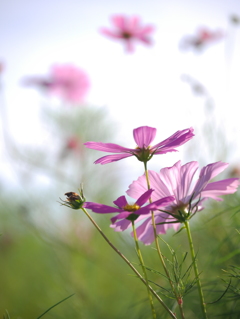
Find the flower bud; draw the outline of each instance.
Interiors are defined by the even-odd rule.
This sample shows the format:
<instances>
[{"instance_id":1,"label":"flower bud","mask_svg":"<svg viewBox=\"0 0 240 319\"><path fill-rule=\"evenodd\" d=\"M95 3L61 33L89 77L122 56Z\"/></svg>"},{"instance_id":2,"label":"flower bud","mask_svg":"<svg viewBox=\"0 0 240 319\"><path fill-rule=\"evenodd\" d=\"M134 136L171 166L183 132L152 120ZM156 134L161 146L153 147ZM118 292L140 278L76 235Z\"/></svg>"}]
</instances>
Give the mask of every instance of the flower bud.
<instances>
[{"instance_id":1,"label":"flower bud","mask_svg":"<svg viewBox=\"0 0 240 319\"><path fill-rule=\"evenodd\" d=\"M73 209L81 209L83 204L85 201L85 197L84 197L82 189L81 188L80 194L73 192L68 192L64 194L67 196L66 202L62 200L63 203L61 204L63 205Z\"/></svg>"}]
</instances>

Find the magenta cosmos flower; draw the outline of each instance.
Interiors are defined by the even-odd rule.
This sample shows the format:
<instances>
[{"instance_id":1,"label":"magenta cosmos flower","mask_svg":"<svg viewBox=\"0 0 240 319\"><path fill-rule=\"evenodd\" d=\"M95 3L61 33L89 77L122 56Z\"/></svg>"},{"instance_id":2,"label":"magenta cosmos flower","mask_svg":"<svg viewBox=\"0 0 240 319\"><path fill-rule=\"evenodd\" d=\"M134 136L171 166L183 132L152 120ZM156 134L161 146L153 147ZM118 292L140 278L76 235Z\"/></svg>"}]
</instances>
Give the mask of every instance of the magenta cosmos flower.
<instances>
[{"instance_id":1,"label":"magenta cosmos flower","mask_svg":"<svg viewBox=\"0 0 240 319\"><path fill-rule=\"evenodd\" d=\"M90 87L90 81L88 75L81 69L75 66L70 64L66 64L58 65L56 64L51 67L50 71L50 75L47 77L33 76L25 79L24 83L28 85L36 85L42 88L50 94L58 96L62 99L68 102L73 103L79 103L83 102L88 91Z\"/></svg>"},{"instance_id":2,"label":"magenta cosmos flower","mask_svg":"<svg viewBox=\"0 0 240 319\"><path fill-rule=\"evenodd\" d=\"M165 140L153 146L150 146L156 135L157 130L154 128L146 126L142 126L133 130L133 136L136 143L137 147L133 149L123 147L119 145L110 143L92 142L87 142L83 144L88 148L106 152L117 153L113 155L108 155L100 158L93 163L105 164L113 162L132 156L136 156L139 161L146 162L151 159L153 155L158 154L164 154L170 152L177 151L175 148L185 143L189 140L194 136L193 132L193 128L178 131L171 136Z\"/></svg>"},{"instance_id":3,"label":"magenta cosmos flower","mask_svg":"<svg viewBox=\"0 0 240 319\"><path fill-rule=\"evenodd\" d=\"M90 202L85 202L83 205L84 208L90 209L94 212L103 214L110 213L119 213L114 217L110 219L113 224L118 220L122 220L123 224L122 230L127 228L131 225L132 221L136 220L140 215L146 215L155 210L165 206L174 200L174 196L169 196L165 198L162 198L145 206L143 206L149 199L153 192L153 188L144 192L137 200L133 205L129 204L124 196L119 197L116 201L112 202L117 206L115 207L107 206L107 205Z\"/></svg>"},{"instance_id":4,"label":"magenta cosmos flower","mask_svg":"<svg viewBox=\"0 0 240 319\"><path fill-rule=\"evenodd\" d=\"M213 163L206 166L201 169L198 179L193 183L193 178L198 168L198 163L194 161L181 166L181 161L179 161L171 167L161 169L159 173L150 170L149 173L150 184L155 190L150 198L155 201L173 194L175 199L171 204L166 206L163 210L167 212L155 212L155 221L157 225L157 234L164 234L168 228L173 227L176 231L179 227L181 222L191 218L197 211L201 211L203 208L202 203L209 198L219 201L223 200L219 196L235 193L240 182L238 178L231 178L215 182L208 182L213 178L223 171L228 165L227 163L219 162ZM138 238L147 245L154 241L154 235L152 226L151 217L149 216L137 229ZM127 193L130 197L137 198L141 194L146 191L147 187L146 179L145 175L140 177L129 186ZM121 225L118 223L116 230L120 230Z\"/></svg>"},{"instance_id":5,"label":"magenta cosmos flower","mask_svg":"<svg viewBox=\"0 0 240 319\"><path fill-rule=\"evenodd\" d=\"M127 17L123 15L113 15L111 19L115 29L111 30L107 28L101 28L100 31L102 34L114 39L119 39L125 42L126 52L134 52L134 43L138 41L148 45L152 43L150 36L154 30L154 27L150 25L142 26L140 22L140 17L137 16Z\"/></svg>"}]
</instances>

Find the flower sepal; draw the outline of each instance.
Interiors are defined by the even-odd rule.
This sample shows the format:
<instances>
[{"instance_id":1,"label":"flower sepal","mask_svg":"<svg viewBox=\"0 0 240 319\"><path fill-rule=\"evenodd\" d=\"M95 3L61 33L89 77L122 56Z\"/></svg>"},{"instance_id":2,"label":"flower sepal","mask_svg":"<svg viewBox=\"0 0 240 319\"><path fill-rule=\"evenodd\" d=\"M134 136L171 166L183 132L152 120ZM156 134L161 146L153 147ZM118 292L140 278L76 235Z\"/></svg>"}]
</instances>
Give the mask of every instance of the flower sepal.
<instances>
[{"instance_id":1,"label":"flower sepal","mask_svg":"<svg viewBox=\"0 0 240 319\"><path fill-rule=\"evenodd\" d=\"M132 221L133 222L139 218L137 217L141 216L133 213L126 218L126 219Z\"/></svg>"},{"instance_id":2,"label":"flower sepal","mask_svg":"<svg viewBox=\"0 0 240 319\"><path fill-rule=\"evenodd\" d=\"M154 153L151 149L149 145L147 148L142 148L142 149L138 147L137 149L136 147L136 152L133 153L133 155L135 155L139 161L146 163L147 162L153 157Z\"/></svg>"}]
</instances>

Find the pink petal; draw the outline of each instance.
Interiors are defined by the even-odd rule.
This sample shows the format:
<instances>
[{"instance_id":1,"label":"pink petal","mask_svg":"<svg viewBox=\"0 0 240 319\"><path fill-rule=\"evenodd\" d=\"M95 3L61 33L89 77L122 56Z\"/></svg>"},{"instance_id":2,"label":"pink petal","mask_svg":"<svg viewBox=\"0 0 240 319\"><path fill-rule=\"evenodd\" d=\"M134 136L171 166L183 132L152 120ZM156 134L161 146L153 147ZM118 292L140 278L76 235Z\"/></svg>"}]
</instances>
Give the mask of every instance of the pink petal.
<instances>
[{"instance_id":1,"label":"pink petal","mask_svg":"<svg viewBox=\"0 0 240 319\"><path fill-rule=\"evenodd\" d=\"M117 208L101 204L97 203L89 202L85 202L83 206L84 208L91 209L93 212L98 213L103 213L103 214L107 213L122 212L122 210Z\"/></svg>"},{"instance_id":2,"label":"pink petal","mask_svg":"<svg viewBox=\"0 0 240 319\"><path fill-rule=\"evenodd\" d=\"M145 44L150 45L152 44L152 40L148 37L144 35L140 35L139 37L138 35L139 40L140 40L145 43Z\"/></svg>"},{"instance_id":3,"label":"pink petal","mask_svg":"<svg viewBox=\"0 0 240 319\"><path fill-rule=\"evenodd\" d=\"M111 218L111 222L114 223L115 223L116 220L121 219L126 219L130 214L131 216L132 212L125 211L120 213L116 216Z\"/></svg>"},{"instance_id":4,"label":"pink petal","mask_svg":"<svg viewBox=\"0 0 240 319\"><path fill-rule=\"evenodd\" d=\"M215 182L209 183L204 189L201 193L201 197L203 197L212 198L216 200L221 201L222 199L218 197L223 195L235 193L236 192L239 185L239 179L237 178L230 178L228 179L227 179Z\"/></svg>"},{"instance_id":5,"label":"pink petal","mask_svg":"<svg viewBox=\"0 0 240 319\"><path fill-rule=\"evenodd\" d=\"M156 150L155 154L159 154L168 152L173 151L175 151L174 147L177 147L185 143L189 140L194 136L193 132L193 128L189 128L191 129L187 129L180 131L178 131L171 136L165 140L159 143L152 147L153 150Z\"/></svg>"},{"instance_id":6,"label":"pink petal","mask_svg":"<svg viewBox=\"0 0 240 319\"><path fill-rule=\"evenodd\" d=\"M209 181L223 171L228 165L229 164L225 163L218 161L220 162L213 163L206 166L201 169L198 181L197 181L193 191L195 197L198 196L207 185Z\"/></svg>"},{"instance_id":7,"label":"pink petal","mask_svg":"<svg viewBox=\"0 0 240 319\"><path fill-rule=\"evenodd\" d=\"M137 227L136 231L137 235L137 238L142 241L145 245L147 245L151 244L154 240L154 235L152 227L152 217L150 217L146 219L141 225ZM133 236L133 233L130 234Z\"/></svg>"},{"instance_id":8,"label":"pink petal","mask_svg":"<svg viewBox=\"0 0 240 319\"><path fill-rule=\"evenodd\" d=\"M88 148L93 149L94 149L99 151L115 153L120 153L133 152L136 150L134 149L125 148L119 145L111 143L94 142L90 141L83 144Z\"/></svg>"},{"instance_id":9,"label":"pink petal","mask_svg":"<svg viewBox=\"0 0 240 319\"><path fill-rule=\"evenodd\" d=\"M144 27L141 29L141 35L145 35L151 33L155 31L155 27L150 25L148 25Z\"/></svg>"},{"instance_id":10,"label":"pink petal","mask_svg":"<svg viewBox=\"0 0 240 319\"><path fill-rule=\"evenodd\" d=\"M169 190L170 193L174 194L177 201L183 201L186 196L188 195L192 180L196 171L198 167L198 163L196 162L190 162L182 166L181 165L181 161L176 162L172 167L166 168L161 169L160 174L160 178Z\"/></svg>"},{"instance_id":11,"label":"pink petal","mask_svg":"<svg viewBox=\"0 0 240 319\"><path fill-rule=\"evenodd\" d=\"M140 127L133 130L133 133L134 139L139 148L147 148L151 143L154 139L156 135L156 128L149 127L147 126L142 126L144 127Z\"/></svg>"},{"instance_id":12,"label":"pink petal","mask_svg":"<svg viewBox=\"0 0 240 319\"><path fill-rule=\"evenodd\" d=\"M130 39L124 39L126 50L128 53L133 53L135 50L134 43L133 45L133 41L130 37Z\"/></svg>"},{"instance_id":13,"label":"pink petal","mask_svg":"<svg viewBox=\"0 0 240 319\"><path fill-rule=\"evenodd\" d=\"M135 204L141 207L141 206L145 204L151 196L151 195L153 191L154 190L150 189L148 190L138 198Z\"/></svg>"},{"instance_id":14,"label":"pink petal","mask_svg":"<svg viewBox=\"0 0 240 319\"><path fill-rule=\"evenodd\" d=\"M136 229L138 239L144 243L145 245L149 245L155 240L154 233L152 225L152 219L153 218L149 217ZM173 228L176 230L179 228L180 224L179 223L169 224L168 224L164 223L166 224L156 225L157 235L158 234L165 234L168 228ZM155 215L155 223L157 224L158 223L170 221L169 218L170 217L166 214L162 213L158 215ZM133 236L133 233L130 234Z\"/></svg>"},{"instance_id":15,"label":"pink petal","mask_svg":"<svg viewBox=\"0 0 240 319\"><path fill-rule=\"evenodd\" d=\"M149 170L148 173L149 175L150 185L154 190L153 194L152 194L151 198L155 201L168 196L170 196L174 193L170 193L169 189L167 187L162 181L160 178L160 174L154 171ZM140 194L147 190L147 186L146 177L147 176L143 175L140 177L130 185L127 194L133 198L138 198Z\"/></svg>"},{"instance_id":16,"label":"pink petal","mask_svg":"<svg viewBox=\"0 0 240 319\"><path fill-rule=\"evenodd\" d=\"M129 32L134 34L139 32L140 24L140 17L136 16L132 16L134 17L129 18L128 23L128 31L131 31Z\"/></svg>"},{"instance_id":17,"label":"pink petal","mask_svg":"<svg viewBox=\"0 0 240 319\"><path fill-rule=\"evenodd\" d=\"M112 22L114 26L115 26L121 30L125 30L126 26L126 22L127 18L125 16L121 15L115 15L111 17Z\"/></svg>"},{"instance_id":18,"label":"pink petal","mask_svg":"<svg viewBox=\"0 0 240 319\"><path fill-rule=\"evenodd\" d=\"M117 31L112 31L106 28L102 28L98 31L103 35L104 35L114 38L118 39L123 37L122 36L121 34L116 32Z\"/></svg>"},{"instance_id":19,"label":"pink petal","mask_svg":"<svg viewBox=\"0 0 240 319\"><path fill-rule=\"evenodd\" d=\"M114 203L114 204L120 208L122 208L128 204L128 203L125 196L122 196L120 197L112 203Z\"/></svg>"},{"instance_id":20,"label":"pink petal","mask_svg":"<svg viewBox=\"0 0 240 319\"><path fill-rule=\"evenodd\" d=\"M122 159L132 156L132 154L115 154L113 155L108 155L100 158L93 163L97 164L101 164L103 165L109 163L110 163L121 160Z\"/></svg>"},{"instance_id":21,"label":"pink petal","mask_svg":"<svg viewBox=\"0 0 240 319\"><path fill-rule=\"evenodd\" d=\"M123 231L130 227L132 224L130 220L126 219L121 219L123 220L120 220L116 222L115 223L110 225L111 228L115 228L113 229L118 232L120 231Z\"/></svg>"}]
</instances>

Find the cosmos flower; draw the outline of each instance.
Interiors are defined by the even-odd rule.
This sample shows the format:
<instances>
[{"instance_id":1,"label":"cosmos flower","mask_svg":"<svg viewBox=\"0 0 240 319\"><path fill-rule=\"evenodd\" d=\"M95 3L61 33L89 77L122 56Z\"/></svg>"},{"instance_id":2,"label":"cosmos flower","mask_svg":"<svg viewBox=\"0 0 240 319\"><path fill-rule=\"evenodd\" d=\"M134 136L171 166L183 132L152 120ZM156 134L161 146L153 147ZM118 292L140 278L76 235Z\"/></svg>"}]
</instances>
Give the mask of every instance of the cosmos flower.
<instances>
[{"instance_id":1,"label":"cosmos flower","mask_svg":"<svg viewBox=\"0 0 240 319\"><path fill-rule=\"evenodd\" d=\"M126 47L126 51L130 53L134 52L134 46L135 42L142 42L145 44L150 45L152 42L150 36L154 30L154 27L150 25L142 26L140 21L140 17L136 16L129 17L122 15L115 15L111 17L112 23L114 27L113 31L107 28L101 28L100 31L102 34L114 39L119 39L123 41Z\"/></svg>"},{"instance_id":2,"label":"cosmos flower","mask_svg":"<svg viewBox=\"0 0 240 319\"><path fill-rule=\"evenodd\" d=\"M94 212L103 214L110 213L119 213L116 216L111 218L113 224L118 220L122 220L124 224L123 230L127 228L133 223L130 222L137 219L140 215L144 215L148 214L153 211L168 204L174 200L174 197L170 196L160 199L145 206L143 206L149 199L153 193L153 189L151 189L146 191L142 194L140 196L134 204L128 204L125 196L122 196L113 202L116 206L115 207L107 206L107 205L90 202L85 202L83 205L84 208L90 209Z\"/></svg>"},{"instance_id":3,"label":"cosmos flower","mask_svg":"<svg viewBox=\"0 0 240 319\"><path fill-rule=\"evenodd\" d=\"M90 87L90 81L88 75L81 69L73 65L69 64L65 64L59 65L56 64L51 67L50 74L48 77L33 76L31 77L25 78L24 83L27 85L36 85L44 89L48 93L52 95L58 96L65 101L72 103L79 103L83 102L86 95Z\"/></svg>"},{"instance_id":4,"label":"cosmos flower","mask_svg":"<svg viewBox=\"0 0 240 319\"><path fill-rule=\"evenodd\" d=\"M195 183L193 183L193 178L198 168L198 162L193 161L181 166L181 161L179 161L171 167L161 169L159 173L150 170L148 173L151 187L155 189L151 197L155 201L173 194L175 200L169 205L162 209L167 212L155 212L155 221L157 225L157 234L164 234L168 228L173 227L176 231L179 227L180 223L191 218L195 213L204 209L202 205L205 200L211 198L217 201L221 201L223 199L219 196L235 193L240 182L238 178L231 178L209 183L209 181L223 171L228 165L227 163L219 162L210 164L202 168L200 172L199 177ZM151 218L150 215L137 229L137 233L139 240L143 241L146 245L154 241L154 236ZM147 189L146 178L144 174L131 184L128 189L127 194L133 198L137 198L141 194Z\"/></svg>"},{"instance_id":5,"label":"cosmos flower","mask_svg":"<svg viewBox=\"0 0 240 319\"><path fill-rule=\"evenodd\" d=\"M207 45L212 44L218 41L223 39L224 35L224 33L220 30L212 31L205 27L204 27L197 29L196 35L190 36L185 36L180 44L180 48L185 49L194 49L198 50L201 49Z\"/></svg>"},{"instance_id":6,"label":"cosmos flower","mask_svg":"<svg viewBox=\"0 0 240 319\"><path fill-rule=\"evenodd\" d=\"M139 161L146 162L150 160L154 154L164 154L170 152L177 151L175 148L185 143L189 140L194 136L193 132L193 128L178 131L171 136L165 140L153 146L150 146L156 135L156 128L146 126L142 126L133 130L133 136L136 143L137 147L133 149L123 147L119 145L110 143L92 142L87 142L83 144L88 148L106 152L117 153L113 155L108 155L100 158L93 163L105 164L113 162L132 156L136 156Z\"/></svg>"}]
</instances>

